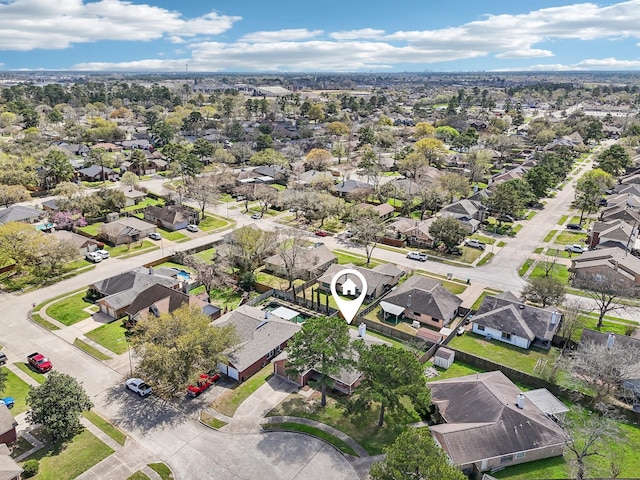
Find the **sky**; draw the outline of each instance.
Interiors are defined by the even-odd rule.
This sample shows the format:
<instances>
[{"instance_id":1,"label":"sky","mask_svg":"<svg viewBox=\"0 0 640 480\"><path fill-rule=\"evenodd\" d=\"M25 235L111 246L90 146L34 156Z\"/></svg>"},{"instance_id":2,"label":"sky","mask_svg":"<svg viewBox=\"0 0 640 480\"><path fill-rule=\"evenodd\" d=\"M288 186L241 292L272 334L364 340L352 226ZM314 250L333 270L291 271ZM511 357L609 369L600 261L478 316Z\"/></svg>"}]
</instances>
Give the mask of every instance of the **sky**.
<instances>
[{"instance_id":1,"label":"sky","mask_svg":"<svg viewBox=\"0 0 640 480\"><path fill-rule=\"evenodd\" d=\"M431 0L233 0L0 0L0 71L51 70L146 72L409 72L640 70L640 0L588 2L557 0L461 0L446 2Z\"/></svg>"}]
</instances>

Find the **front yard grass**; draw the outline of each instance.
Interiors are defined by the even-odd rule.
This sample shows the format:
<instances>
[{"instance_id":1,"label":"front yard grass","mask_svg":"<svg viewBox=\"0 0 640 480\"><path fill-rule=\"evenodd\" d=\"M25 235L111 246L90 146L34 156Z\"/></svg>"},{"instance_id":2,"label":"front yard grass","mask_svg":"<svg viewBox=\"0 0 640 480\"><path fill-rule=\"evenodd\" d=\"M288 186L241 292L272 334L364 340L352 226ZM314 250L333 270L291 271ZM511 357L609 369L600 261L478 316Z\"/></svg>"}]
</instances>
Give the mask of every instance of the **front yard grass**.
<instances>
[{"instance_id":1,"label":"front yard grass","mask_svg":"<svg viewBox=\"0 0 640 480\"><path fill-rule=\"evenodd\" d=\"M328 395L326 407L320 407L319 392L315 392L310 398L306 398L296 393L291 394L284 402L268 413L268 416L289 415L314 420L329 425L346 434L364 447L370 455L375 455L383 453L385 447L391 444L400 433L410 424L421 420L407 399L403 399L402 403L405 407L406 411L392 412L386 411L384 427L376 427L379 414L379 404L373 404L371 408L360 412L356 414L348 413L345 407L346 398Z\"/></svg>"},{"instance_id":2,"label":"front yard grass","mask_svg":"<svg viewBox=\"0 0 640 480\"><path fill-rule=\"evenodd\" d=\"M570 284L569 283L569 279L570 273L567 266L559 264L555 264L550 272L550 276L554 277L561 281L566 285ZM539 278L545 276L545 271L543 266L539 262L534 268L533 272L530 274L529 278Z\"/></svg>"},{"instance_id":3,"label":"front yard grass","mask_svg":"<svg viewBox=\"0 0 640 480\"><path fill-rule=\"evenodd\" d=\"M469 238L474 239L475 239L488 245L492 245L495 243L495 239L476 233L475 233Z\"/></svg>"},{"instance_id":4,"label":"front yard grass","mask_svg":"<svg viewBox=\"0 0 640 480\"><path fill-rule=\"evenodd\" d=\"M173 474L170 469L166 464L162 463L152 463L147 465L153 470L160 476L162 480L171 480L174 478Z\"/></svg>"},{"instance_id":5,"label":"front yard grass","mask_svg":"<svg viewBox=\"0 0 640 480\"><path fill-rule=\"evenodd\" d=\"M150 251L159 249L160 247L150 241L146 240L135 242L127 244L122 244L115 247L111 247L107 246L104 248L109 252L111 257L117 257L122 256L126 258L140 254Z\"/></svg>"},{"instance_id":6,"label":"front yard grass","mask_svg":"<svg viewBox=\"0 0 640 480\"><path fill-rule=\"evenodd\" d=\"M124 445L126 440L126 434L125 434L105 419L103 417L92 411L88 411L83 413L84 417L101 430L120 445Z\"/></svg>"},{"instance_id":7,"label":"front yard grass","mask_svg":"<svg viewBox=\"0 0 640 480\"><path fill-rule=\"evenodd\" d=\"M486 254L485 255L477 264L477 266L482 266L490 262L495 255L493 252L490 252Z\"/></svg>"},{"instance_id":8,"label":"front yard grass","mask_svg":"<svg viewBox=\"0 0 640 480\"><path fill-rule=\"evenodd\" d=\"M558 230L552 230L544 237L543 241L546 242L550 242L552 238L556 235L557 231Z\"/></svg>"},{"instance_id":9,"label":"front yard grass","mask_svg":"<svg viewBox=\"0 0 640 480\"><path fill-rule=\"evenodd\" d=\"M318 428L303 424L291 422L284 422L282 423L271 423L262 425L262 429L269 431L291 431L304 433L321 439L332 445L342 452L346 454L358 457L357 453L347 444L339 438L332 435Z\"/></svg>"},{"instance_id":10,"label":"front yard grass","mask_svg":"<svg viewBox=\"0 0 640 480\"><path fill-rule=\"evenodd\" d=\"M200 220L199 227L202 230L206 232L210 232L215 230L222 229L228 226L230 222L220 217L207 214L205 218Z\"/></svg>"},{"instance_id":11,"label":"front yard grass","mask_svg":"<svg viewBox=\"0 0 640 480\"><path fill-rule=\"evenodd\" d=\"M87 225L83 227L79 227L78 230L79 230L92 236L92 237L96 237L101 231L103 223L104 222L98 222L93 224Z\"/></svg>"},{"instance_id":12,"label":"front yard grass","mask_svg":"<svg viewBox=\"0 0 640 480\"><path fill-rule=\"evenodd\" d=\"M159 227L158 232L163 238L170 241L174 241L178 242L187 240L189 237L179 231L172 231L160 228Z\"/></svg>"},{"instance_id":13,"label":"front yard grass","mask_svg":"<svg viewBox=\"0 0 640 480\"><path fill-rule=\"evenodd\" d=\"M562 245L568 245L585 242L587 237L585 233L575 233L564 231L558 235L554 241L555 244Z\"/></svg>"},{"instance_id":14,"label":"front yard grass","mask_svg":"<svg viewBox=\"0 0 640 480\"><path fill-rule=\"evenodd\" d=\"M216 399L211 405L211 407L223 414L232 417L240 404L245 400L261 386L273 375L273 367L269 364L243 383L237 384L235 388L226 392Z\"/></svg>"},{"instance_id":15,"label":"front yard grass","mask_svg":"<svg viewBox=\"0 0 640 480\"><path fill-rule=\"evenodd\" d=\"M366 256L351 253L340 250L336 250L333 252L337 258L337 264L343 265L348 263L352 263L357 266L372 268L376 266L381 264L383 262L377 261L372 258L370 263L367 266L366 261Z\"/></svg>"},{"instance_id":16,"label":"front yard grass","mask_svg":"<svg viewBox=\"0 0 640 480\"><path fill-rule=\"evenodd\" d=\"M13 364L37 382L37 383L41 384L47 379L44 375L34 371L27 363L17 362Z\"/></svg>"},{"instance_id":17,"label":"front yard grass","mask_svg":"<svg viewBox=\"0 0 640 480\"><path fill-rule=\"evenodd\" d=\"M59 327L48 321L42 318L39 314L35 313L31 314L31 318L34 322L51 331L58 330L59 330Z\"/></svg>"},{"instance_id":18,"label":"front yard grass","mask_svg":"<svg viewBox=\"0 0 640 480\"><path fill-rule=\"evenodd\" d=\"M73 345L96 358L101 361L109 360L112 357L110 357L86 342L78 338L75 338L73 344Z\"/></svg>"},{"instance_id":19,"label":"front yard grass","mask_svg":"<svg viewBox=\"0 0 640 480\"><path fill-rule=\"evenodd\" d=\"M498 340L487 340L483 337L468 331L464 335L453 338L449 344L453 348L487 359L501 365L504 365L531 375L541 377L541 371L533 371L539 359L547 361L547 365L552 365L557 359L559 355L559 350L553 347L548 351L534 348L524 349L501 342Z\"/></svg>"},{"instance_id":20,"label":"front yard grass","mask_svg":"<svg viewBox=\"0 0 640 480\"><path fill-rule=\"evenodd\" d=\"M116 354L121 354L127 351L127 346L126 335L127 330L124 326L121 320L116 320L108 324L103 325L85 334L87 337Z\"/></svg>"},{"instance_id":21,"label":"front yard grass","mask_svg":"<svg viewBox=\"0 0 640 480\"><path fill-rule=\"evenodd\" d=\"M519 276L523 277L527 272L531 266L533 262L533 259L529 258L523 263L518 272Z\"/></svg>"},{"instance_id":22,"label":"front yard grass","mask_svg":"<svg viewBox=\"0 0 640 480\"><path fill-rule=\"evenodd\" d=\"M69 326L86 319L90 317L90 314L84 311L84 309L93 305L93 303L85 299L86 295L86 289L80 292L71 296L61 299L52 304L46 309L46 313L52 318L65 325Z\"/></svg>"},{"instance_id":23,"label":"front yard grass","mask_svg":"<svg viewBox=\"0 0 640 480\"><path fill-rule=\"evenodd\" d=\"M26 403L26 397L29 392L29 388L30 386L14 373L6 367L1 367L1 370L7 373L7 378L5 383L4 390L0 391L0 397L14 397L15 403L11 413L15 416L28 410L28 407Z\"/></svg>"},{"instance_id":24,"label":"front yard grass","mask_svg":"<svg viewBox=\"0 0 640 480\"><path fill-rule=\"evenodd\" d=\"M37 459L40 463L39 473L33 478L39 480L70 480L74 479L113 453L114 451L87 430L83 430L69 442L62 444L57 442L53 444L45 444L45 447L35 452L29 459Z\"/></svg>"}]
</instances>

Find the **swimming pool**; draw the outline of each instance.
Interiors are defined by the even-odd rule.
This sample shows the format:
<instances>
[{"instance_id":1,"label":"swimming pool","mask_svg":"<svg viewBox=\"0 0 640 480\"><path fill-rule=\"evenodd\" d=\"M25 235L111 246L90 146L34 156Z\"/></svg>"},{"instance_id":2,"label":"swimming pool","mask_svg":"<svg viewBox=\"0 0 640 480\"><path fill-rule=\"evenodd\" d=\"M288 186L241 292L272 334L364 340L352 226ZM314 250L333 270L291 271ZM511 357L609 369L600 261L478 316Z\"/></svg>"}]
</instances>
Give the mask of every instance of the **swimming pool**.
<instances>
[{"instance_id":1,"label":"swimming pool","mask_svg":"<svg viewBox=\"0 0 640 480\"><path fill-rule=\"evenodd\" d=\"M265 311L273 312L277 316L286 320L297 323L303 323L311 318L311 316L293 309L289 307L281 305L277 302L271 302L262 309Z\"/></svg>"},{"instance_id":2,"label":"swimming pool","mask_svg":"<svg viewBox=\"0 0 640 480\"><path fill-rule=\"evenodd\" d=\"M191 279L191 274L188 272L184 270L180 270L180 269L175 268L173 269L177 271L177 275L178 279L185 281L190 281Z\"/></svg>"}]
</instances>

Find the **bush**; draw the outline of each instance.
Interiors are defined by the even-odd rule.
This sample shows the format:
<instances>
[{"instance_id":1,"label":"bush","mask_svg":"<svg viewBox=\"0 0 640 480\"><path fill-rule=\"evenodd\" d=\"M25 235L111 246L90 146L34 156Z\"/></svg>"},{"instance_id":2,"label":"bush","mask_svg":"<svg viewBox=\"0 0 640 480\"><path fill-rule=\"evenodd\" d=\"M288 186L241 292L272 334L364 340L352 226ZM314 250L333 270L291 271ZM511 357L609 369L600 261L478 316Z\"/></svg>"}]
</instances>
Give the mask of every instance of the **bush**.
<instances>
[{"instance_id":1,"label":"bush","mask_svg":"<svg viewBox=\"0 0 640 480\"><path fill-rule=\"evenodd\" d=\"M38 473L39 469L39 461L35 459L30 459L25 462L22 466L24 470L23 475L25 478L29 478L34 476Z\"/></svg>"}]
</instances>

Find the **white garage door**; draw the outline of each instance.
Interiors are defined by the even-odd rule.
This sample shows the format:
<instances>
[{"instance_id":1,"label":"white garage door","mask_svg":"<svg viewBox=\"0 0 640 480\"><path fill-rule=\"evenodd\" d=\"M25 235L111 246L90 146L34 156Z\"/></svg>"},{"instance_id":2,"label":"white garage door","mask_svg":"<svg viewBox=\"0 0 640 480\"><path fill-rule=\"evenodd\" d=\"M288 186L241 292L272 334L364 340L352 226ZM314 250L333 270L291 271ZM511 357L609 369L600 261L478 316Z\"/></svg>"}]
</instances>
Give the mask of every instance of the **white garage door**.
<instances>
[{"instance_id":1,"label":"white garage door","mask_svg":"<svg viewBox=\"0 0 640 480\"><path fill-rule=\"evenodd\" d=\"M227 375L231 378L235 380L239 380L239 375L238 370L230 366L229 365Z\"/></svg>"},{"instance_id":2,"label":"white garage door","mask_svg":"<svg viewBox=\"0 0 640 480\"><path fill-rule=\"evenodd\" d=\"M218 368L221 373L227 375L227 365L223 363L219 362L218 363Z\"/></svg>"}]
</instances>

